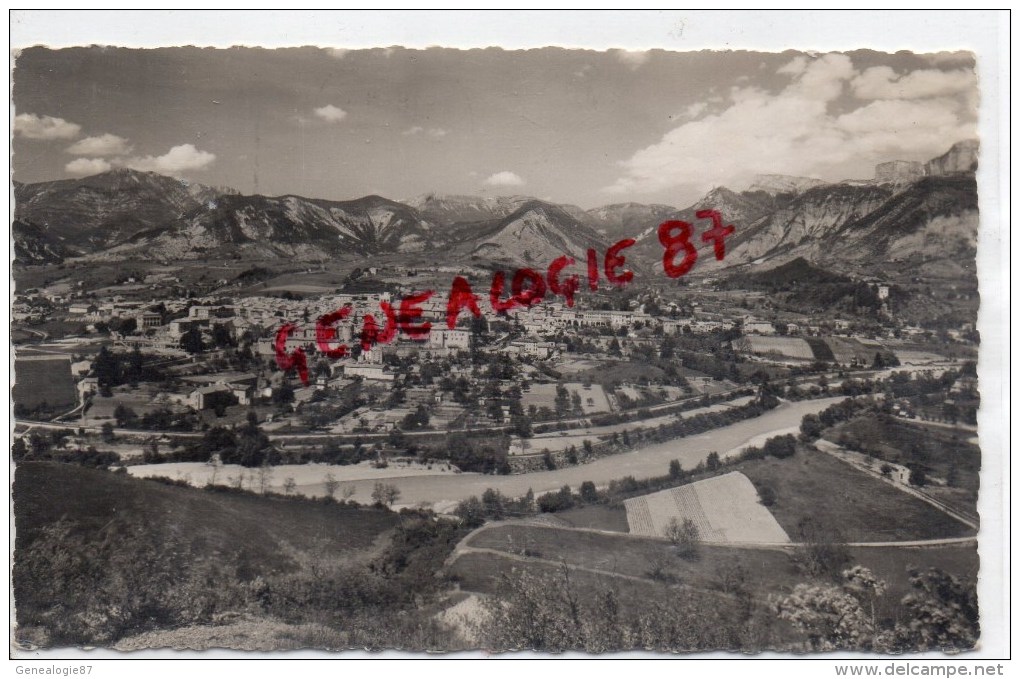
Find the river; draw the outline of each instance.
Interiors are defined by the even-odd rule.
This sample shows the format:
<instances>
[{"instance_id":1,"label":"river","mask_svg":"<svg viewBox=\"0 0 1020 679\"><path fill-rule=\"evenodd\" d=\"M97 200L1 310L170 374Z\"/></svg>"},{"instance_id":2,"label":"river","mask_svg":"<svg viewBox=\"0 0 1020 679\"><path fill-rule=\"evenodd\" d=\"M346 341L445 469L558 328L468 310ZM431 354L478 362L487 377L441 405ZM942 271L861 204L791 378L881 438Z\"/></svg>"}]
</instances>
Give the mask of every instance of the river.
<instances>
[{"instance_id":1,"label":"river","mask_svg":"<svg viewBox=\"0 0 1020 679\"><path fill-rule=\"evenodd\" d=\"M818 412L845 397L836 397L784 403L766 414L698 435L641 447L629 452L602 458L588 464L515 475L485 475L473 473L443 473L439 469L425 470L417 469L409 475L393 468L375 471L374 478L351 479L355 468L324 465L287 465L274 467L270 487L281 493L285 478L295 478L295 492L309 496L321 496L325 494L322 478L331 470L343 486L354 486L353 500L370 504L373 486L381 480L396 486L401 491L396 506L430 506L442 511L448 510L457 502L473 495L479 496L488 488L494 488L511 497L523 496L530 488L537 495L569 485L576 490L583 481L591 481L600 486L625 476L639 478L666 475L670 460L678 459L684 469L692 469L713 451L724 457L751 443L759 443L769 436L796 430L805 414ZM127 467L134 476L163 475L188 479L196 485L205 484L211 468L205 463L177 463L172 465L174 473L166 473L171 465L142 465ZM226 468L220 471L217 482L227 485L227 477L235 473Z\"/></svg>"}]
</instances>

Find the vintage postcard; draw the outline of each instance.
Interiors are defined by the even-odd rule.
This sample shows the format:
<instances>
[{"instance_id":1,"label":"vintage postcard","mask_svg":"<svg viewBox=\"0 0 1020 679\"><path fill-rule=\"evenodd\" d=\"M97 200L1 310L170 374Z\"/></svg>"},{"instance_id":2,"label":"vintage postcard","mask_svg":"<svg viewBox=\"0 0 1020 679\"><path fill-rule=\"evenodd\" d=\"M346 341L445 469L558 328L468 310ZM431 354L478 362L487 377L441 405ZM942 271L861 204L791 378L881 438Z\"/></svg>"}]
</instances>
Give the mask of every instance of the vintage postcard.
<instances>
[{"instance_id":1,"label":"vintage postcard","mask_svg":"<svg viewBox=\"0 0 1020 679\"><path fill-rule=\"evenodd\" d=\"M14 648L191 649L609 652L956 653L980 647L983 633L977 594L982 456L978 264L981 82L973 52L941 52L516 49L27 47L16 52L13 70L13 541Z\"/></svg>"}]
</instances>

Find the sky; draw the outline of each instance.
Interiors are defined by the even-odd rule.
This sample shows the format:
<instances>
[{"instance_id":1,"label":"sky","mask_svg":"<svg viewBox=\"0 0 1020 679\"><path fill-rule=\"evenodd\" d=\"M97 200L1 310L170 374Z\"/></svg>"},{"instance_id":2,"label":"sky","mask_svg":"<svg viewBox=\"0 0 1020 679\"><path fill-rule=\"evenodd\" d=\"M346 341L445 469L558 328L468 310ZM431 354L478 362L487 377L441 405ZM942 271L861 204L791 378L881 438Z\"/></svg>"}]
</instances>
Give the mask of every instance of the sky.
<instances>
[{"instance_id":1,"label":"sky","mask_svg":"<svg viewBox=\"0 0 1020 679\"><path fill-rule=\"evenodd\" d=\"M589 208L619 202L663 203L684 208L716 185L744 189L758 174L785 174L834 181L872 178L875 163L896 159L924 161L944 153L954 142L976 137L978 86L971 55L858 52L824 54L728 52L454 49L188 48L138 49L93 47L53 50L30 47L17 56L13 78L15 180L31 182L80 177L126 166L253 193L345 200L376 193L400 201L424 194L523 195Z\"/></svg>"}]
</instances>

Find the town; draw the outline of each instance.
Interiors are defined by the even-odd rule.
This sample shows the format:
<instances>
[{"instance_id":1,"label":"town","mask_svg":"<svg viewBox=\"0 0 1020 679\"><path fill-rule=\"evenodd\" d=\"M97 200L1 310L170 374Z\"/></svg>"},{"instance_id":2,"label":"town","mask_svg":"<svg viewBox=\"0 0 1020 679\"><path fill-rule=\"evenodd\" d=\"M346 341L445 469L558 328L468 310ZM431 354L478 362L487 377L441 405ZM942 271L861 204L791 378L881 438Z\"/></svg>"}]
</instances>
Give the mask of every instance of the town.
<instances>
[{"instance_id":1,"label":"town","mask_svg":"<svg viewBox=\"0 0 1020 679\"><path fill-rule=\"evenodd\" d=\"M278 436L317 434L316 447L331 434L336 444L373 440L376 454L405 455L409 447L390 445L409 432L428 441L427 432L474 430L506 432L508 455L557 453L586 441L594 445L620 426L601 431L595 422L625 415L630 428L641 428L643 418L655 423L661 410L733 395L763 374L775 381L897 366L896 353L917 358L913 371L959 366L947 356L901 348L944 340L960 359L972 356L973 336L965 327L937 340L931 331L899 321L889 309L891 284L880 281L862 281L871 302L862 315L834 314L828 318L778 308L766 294L721 289L713 277L701 278L671 294L656 284L592 292L578 299L504 308L498 314L449 316L450 300L434 294L418 303L416 323L432 330L417 337L402 335L387 343L365 341L355 330L398 296L415 294L415 280L442 275L442 269L369 268L349 280L365 292L303 292L299 282L273 295L236 294L241 282L212 281L210 295L158 299L158 289L181 284L169 273L154 273L90 290L73 280L17 294L13 311L27 333L42 318L69 331L19 355L18 368L27 380L45 365L45 385L19 380L16 414L26 420L51 420L89 433L112 428L126 432L117 447L122 456L140 459L150 440L167 444L214 427L239 427L252 412L266 431ZM313 321L340 308L348 311L327 339ZM559 428L558 436L532 440L535 427ZM306 381L296 379L296 358L304 365ZM962 393L973 393L973 384L960 383ZM296 282L304 277L301 271L287 275ZM963 398L963 411L974 406Z\"/></svg>"},{"instance_id":2,"label":"town","mask_svg":"<svg viewBox=\"0 0 1020 679\"><path fill-rule=\"evenodd\" d=\"M14 643L19 648L318 650L675 652L964 652L991 639L978 608L978 579L1002 566L977 550L1000 481L981 449L997 445L982 391L999 346L986 353L988 279L978 277L979 213L976 67L971 54L648 52L637 62L617 50L283 49L29 49L16 54L14 135L12 460Z\"/></svg>"}]
</instances>

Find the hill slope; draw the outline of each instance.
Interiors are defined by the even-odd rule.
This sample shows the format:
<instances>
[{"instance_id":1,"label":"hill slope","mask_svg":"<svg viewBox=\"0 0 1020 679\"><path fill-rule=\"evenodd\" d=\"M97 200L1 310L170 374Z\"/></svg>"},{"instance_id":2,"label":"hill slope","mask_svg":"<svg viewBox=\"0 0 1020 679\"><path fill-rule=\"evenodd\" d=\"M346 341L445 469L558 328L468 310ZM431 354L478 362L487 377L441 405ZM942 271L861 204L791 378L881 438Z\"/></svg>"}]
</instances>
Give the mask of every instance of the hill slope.
<instances>
[{"instance_id":1,"label":"hill slope","mask_svg":"<svg viewBox=\"0 0 1020 679\"><path fill-rule=\"evenodd\" d=\"M385 510L348 508L336 504L192 489L67 464L25 461L16 467L13 493L16 536L13 569L18 628L43 630L44 642L102 644L147 629L210 621L214 615L247 609L259 596L302 597L301 574L313 563L352 566L377 554L376 539L396 526L400 517ZM324 593L335 586L328 571L318 573ZM292 614L302 613L300 600L288 604Z\"/></svg>"}]
</instances>

